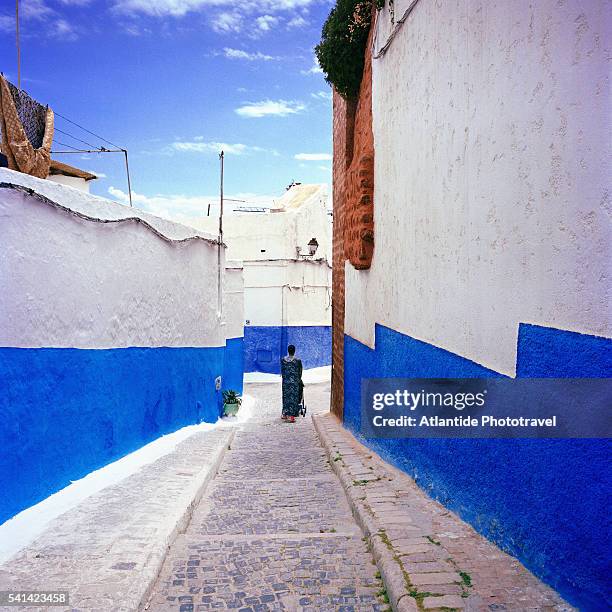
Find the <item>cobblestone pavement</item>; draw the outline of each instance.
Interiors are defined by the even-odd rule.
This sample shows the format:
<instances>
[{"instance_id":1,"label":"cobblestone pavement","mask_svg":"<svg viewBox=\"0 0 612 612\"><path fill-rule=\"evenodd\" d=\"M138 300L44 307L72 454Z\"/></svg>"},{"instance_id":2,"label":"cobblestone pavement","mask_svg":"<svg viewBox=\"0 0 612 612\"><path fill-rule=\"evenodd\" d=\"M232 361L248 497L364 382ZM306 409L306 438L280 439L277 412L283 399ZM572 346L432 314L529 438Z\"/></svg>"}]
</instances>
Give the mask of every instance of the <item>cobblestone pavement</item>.
<instances>
[{"instance_id":1,"label":"cobblestone pavement","mask_svg":"<svg viewBox=\"0 0 612 612\"><path fill-rule=\"evenodd\" d=\"M340 478L355 514L366 535L386 585L388 594L395 609L399 611L455 610L537 612L567 612L574 610L554 591L535 577L517 560L505 553L446 508L428 497L409 476L389 465L357 441L330 413L315 417L317 428L334 469Z\"/></svg>"},{"instance_id":2,"label":"cobblestone pavement","mask_svg":"<svg viewBox=\"0 0 612 612\"><path fill-rule=\"evenodd\" d=\"M187 612L214 609L231 609L247 612L275 610L333 611L387 610L380 576L358 526L353 518L344 492L319 442L310 415L294 424L280 421L280 386L276 384L250 384L244 391L258 398L255 417L238 432L218 472L195 511L186 530L171 547L146 610ZM329 405L329 384L307 386L308 405L324 413Z\"/></svg>"},{"instance_id":3,"label":"cobblestone pavement","mask_svg":"<svg viewBox=\"0 0 612 612\"><path fill-rule=\"evenodd\" d=\"M219 462L233 435L233 429L223 427L194 434L182 442L172 451L126 478L88 497L75 507L51 521L36 539L0 566L0 591L41 590L68 591L72 612L133 612L145 598L163 563L168 544L188 521L190 507L198 499L209 478L215 473ZM61 611L63 607L9 607L0 605L0 610L36 612L42 610Z\"/></svg>"}]
</instances>

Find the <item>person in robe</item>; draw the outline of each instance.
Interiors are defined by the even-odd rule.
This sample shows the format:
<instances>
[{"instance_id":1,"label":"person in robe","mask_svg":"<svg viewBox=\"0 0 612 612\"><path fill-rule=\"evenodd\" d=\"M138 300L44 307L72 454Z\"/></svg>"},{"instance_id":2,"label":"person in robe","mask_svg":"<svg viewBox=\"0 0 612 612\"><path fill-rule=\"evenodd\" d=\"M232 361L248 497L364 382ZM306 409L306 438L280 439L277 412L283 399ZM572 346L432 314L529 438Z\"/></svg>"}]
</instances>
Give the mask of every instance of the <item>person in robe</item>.
<instances>
[{"instance_id":1,"label":"person in robe","mask_svg":"<svg viewBox=\"0 0 612 612\"><path fill-rule=\"evenodd\" d=\"M295 345L289 345L287 351L288 354L281 359L282 391L282 420L294 423L296 415L298 416L302 400L303 391L302 374L303 368L301 360L295 356Z\"/></svg>"}]
</instances>

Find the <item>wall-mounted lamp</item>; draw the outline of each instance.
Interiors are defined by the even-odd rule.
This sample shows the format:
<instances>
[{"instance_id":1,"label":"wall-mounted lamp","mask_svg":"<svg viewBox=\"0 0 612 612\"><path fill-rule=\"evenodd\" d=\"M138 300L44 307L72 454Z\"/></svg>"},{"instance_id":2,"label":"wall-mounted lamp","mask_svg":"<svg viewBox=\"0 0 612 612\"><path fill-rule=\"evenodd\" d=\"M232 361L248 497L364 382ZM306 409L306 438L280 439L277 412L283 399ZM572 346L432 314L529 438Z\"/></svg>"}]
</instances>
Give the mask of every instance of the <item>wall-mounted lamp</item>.
<instances>
[{"instance_id":1,"label":"wall-mounted lamp","mask_svg":"<svg viewBox=\"0 0 612 612\"><path fill-rule=\"evenodd\" d=\"M311 257L315 255L319 245L318 241L313 237L307 244L308 249L308 253L301 253L301 247L297 246L296 249L298 257L304 257L302 258Z\"/></svg>"},{"instance_id":2,"label":"wall-mounted lamp","mask_svg":"<svg viewBox=\"0 0 612 612\"><path fill-rule=\"evenodd\" d=\"M308 245L309 251L310 256L314 256L319 246L317 241L314 237L309 241Z\"/></svg>"}]
</instances>

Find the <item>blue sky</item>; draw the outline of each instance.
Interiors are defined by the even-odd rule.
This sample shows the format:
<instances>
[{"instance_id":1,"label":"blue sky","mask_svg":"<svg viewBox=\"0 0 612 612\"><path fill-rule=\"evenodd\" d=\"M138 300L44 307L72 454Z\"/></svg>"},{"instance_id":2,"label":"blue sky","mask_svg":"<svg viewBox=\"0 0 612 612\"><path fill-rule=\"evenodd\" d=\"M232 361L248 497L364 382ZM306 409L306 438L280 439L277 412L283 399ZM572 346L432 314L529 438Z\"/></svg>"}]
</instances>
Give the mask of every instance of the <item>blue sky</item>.
<instances>
[{"instance_id":1,"label":"blue sky","mask_svg":"<svg viewBox=\"0 0 612 612\"><path fill-rule=\"evenodd\" d=\"M226 194L254 204L281 194L289 181L330 182L331 124L331 93L314 61L313 50L332 2L325 0L20 0L22 63L22 86L35 98L92 131L129 150L133 192L138 206L163 214L198 215L208 198L218 193L218 150L222 145L226 152ZM63 161L105 175L92 186L93 193L121 200L127 188L121 155L56 156ZM13 3L5 0L0 11L0 68L16 83L15 21ZM96 146L105 144L58 117L56 127ZM84 144L58 132L54 149L61 147L58 141L81 149Z\"/></svg>"}]
</instances>

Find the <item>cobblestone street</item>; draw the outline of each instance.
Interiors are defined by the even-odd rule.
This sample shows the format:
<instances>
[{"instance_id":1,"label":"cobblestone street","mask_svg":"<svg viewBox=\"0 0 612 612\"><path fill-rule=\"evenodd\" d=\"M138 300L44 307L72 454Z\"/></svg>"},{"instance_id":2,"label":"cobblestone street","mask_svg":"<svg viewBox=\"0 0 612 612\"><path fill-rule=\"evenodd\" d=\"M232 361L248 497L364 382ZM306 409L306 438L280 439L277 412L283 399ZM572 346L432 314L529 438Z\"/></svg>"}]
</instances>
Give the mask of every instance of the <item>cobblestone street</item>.
<instances>
[{"instance_id":1,"label":"cobblestone street","mask_svg":"<svg viewBox=\"0 0 612 612\"><path fill-rule=\"evenodd\" d=\"M332 470L315 432L310 414L293 425L280 420L280 386L276 384L250 384L244 391L258 398L254 418L238 432L220 467L218 474L208 487L185 532L178 537L169 552L146 609L159 611L174 610L183 612L214 609L233 609L252 612L272 610L338 611L385 610L389 607L380 597L383 587L376 566L350 510L340 483ZM324 412L328 405L329 384L318 384L307 387L308 405Z\"/></svg>"},{"instance_id":2,"label":"cobblestone street","mask_svg":"<svg viewBox=\"0 0 612 612\"><path fill-rule=\"evenodd\" d=\"M238 429L214 479L210 482L188 525L171 546L145 610L187 612L214 609L231 609L247 612L276 610L323 611L395 610L399 612L434 610L495 610L568 612L572 609L558 595L509 556L439 504L425 495L407 475L400 473L361 445L327 412L330 385L324 383L306 385L309 414L294 425L280 421L280 384L249 384L244 391L257 399L253 417Z\"/></svg>"}]
</instances>

